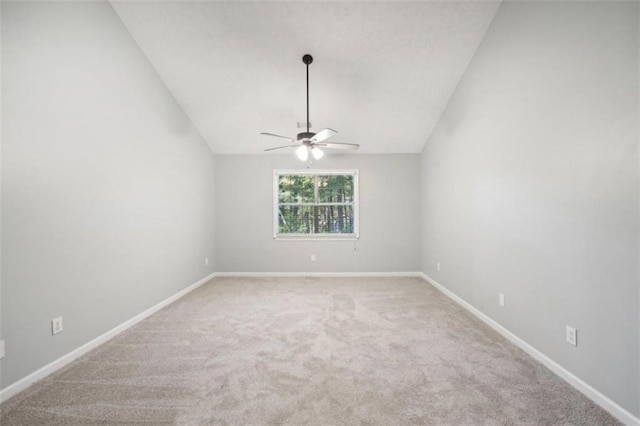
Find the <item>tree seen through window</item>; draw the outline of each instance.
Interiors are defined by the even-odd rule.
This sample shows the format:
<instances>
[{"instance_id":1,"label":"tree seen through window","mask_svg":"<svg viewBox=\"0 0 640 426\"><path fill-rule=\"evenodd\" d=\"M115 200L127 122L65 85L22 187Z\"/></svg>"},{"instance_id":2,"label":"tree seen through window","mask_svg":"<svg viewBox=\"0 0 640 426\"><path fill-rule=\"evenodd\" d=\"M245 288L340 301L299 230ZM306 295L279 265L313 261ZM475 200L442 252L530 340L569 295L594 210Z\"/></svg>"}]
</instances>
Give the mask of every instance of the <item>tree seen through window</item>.
<instances>
[{"instance_id":1,"label":"tree seen through window","mask_svg":"<svg viewBox=\"0 0 640 426\"><path fill-rule=\"evenodd\" d=\"M300 235L351 235L355 233L355 173L339 174L281 174L277 175L277 207L278 223L277 234Z\"/></svg>"}]
</instances>

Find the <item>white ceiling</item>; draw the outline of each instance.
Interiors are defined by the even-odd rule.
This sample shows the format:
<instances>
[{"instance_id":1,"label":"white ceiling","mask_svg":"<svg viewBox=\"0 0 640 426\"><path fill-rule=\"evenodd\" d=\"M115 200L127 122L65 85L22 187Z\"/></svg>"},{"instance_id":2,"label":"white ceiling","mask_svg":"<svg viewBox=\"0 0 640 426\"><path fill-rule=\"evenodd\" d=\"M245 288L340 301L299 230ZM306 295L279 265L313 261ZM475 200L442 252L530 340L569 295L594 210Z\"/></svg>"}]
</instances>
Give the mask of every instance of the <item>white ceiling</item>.
<instances>
[{"instance_id":1,"label":"white ceiling","mask_svg":"<svg viewBox=\"0 0 640 426\"><path fill-rule=\"evenodd\" d=\"M264 148L282 145L278 139L259 136L259 132L270 132L294 137L299 131L295 123L305 121L305 67L301 59L304 53L313 54L314 61L310 68L310 120L316 132L328 126L340 132L331 141L361 144L360 153L416 153L422 150L498 8L501 1L347 2L243 2L161 1L129 2L111 1L113 7L160 76L216 154L260 153Z\"/></svg>"}]
</instances>

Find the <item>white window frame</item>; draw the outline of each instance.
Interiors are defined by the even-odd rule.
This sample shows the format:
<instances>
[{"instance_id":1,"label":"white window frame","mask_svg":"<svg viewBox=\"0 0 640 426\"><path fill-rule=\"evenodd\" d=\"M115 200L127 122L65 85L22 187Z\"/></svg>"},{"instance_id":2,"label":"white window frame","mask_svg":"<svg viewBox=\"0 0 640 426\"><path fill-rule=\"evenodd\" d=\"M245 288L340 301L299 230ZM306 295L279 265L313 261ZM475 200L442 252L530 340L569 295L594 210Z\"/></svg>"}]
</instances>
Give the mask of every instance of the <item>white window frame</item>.
<instances>
[{"instance_id":1,"label":"white window frame","mask_svg":"<svg viewBox=\"0 0 640 426\"><path fill-rule=\"evenodd\" d=\"M359 194L358 169L323 169L319 170L297 169L280 169L274 170L273 179L273 239L278 240L344 240L351 241L359 239ZM318 175L324 176L333 175L349 175L353 176L353 204L349 203L353 208L353 227L354 232L349 234L294 234L290 233L284 234L279 233L279 177L283 175L309 175L313 176ZM326 203L332 205L336 205L336 203Z\"/></svg>"}]
</instances>

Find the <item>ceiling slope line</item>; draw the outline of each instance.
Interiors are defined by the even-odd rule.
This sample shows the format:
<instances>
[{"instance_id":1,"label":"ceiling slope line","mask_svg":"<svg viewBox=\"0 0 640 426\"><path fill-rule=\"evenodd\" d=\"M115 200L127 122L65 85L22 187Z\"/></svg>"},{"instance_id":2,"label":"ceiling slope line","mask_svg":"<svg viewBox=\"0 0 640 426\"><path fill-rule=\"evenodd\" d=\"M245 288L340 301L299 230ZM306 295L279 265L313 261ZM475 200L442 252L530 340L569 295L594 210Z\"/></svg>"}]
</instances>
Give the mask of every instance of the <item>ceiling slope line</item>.
<instances>
[{"instance_id":1,"label":"ceiling slope line","mask_svg":"<svg viewBox=\"0 0 640 426\"><path fill-rule=\"evenodd\" d=\"M469 61L461 74L459 79L451 93L434 126L430 133L426 138L422 150L417 154L422 154L429 144L433 135L439 127L443 117L448 110L454 96L467 73L478 51L483 43L486 36L490 28L503 3L508 0L499 0L494 15L488 23L486 28L472 55L470 55Z\"/></svg>"},{"instance_id":2,"label":"ceiling slope line","mask_svg":"<svg viewBox=\"0 0 640 426\"><path fill-rule=\"evenodd\" d=\"M113 5L114 0L107 0L107 2L137 48L149 65L175 103L180 109L185 118L186 118L202 141L207 147L207 148L213 155L217 154L211 149L211 144L209 144L207 139L203 136L203 132L201 130L192 119L190 115L186 111L184 107L167 84L165 80L160 74L146 53L133 35L130 29L118 13L116 8Z\"/></svg>"},{"instance_id":3,"label":"ceiling slope line","mask_svg":"<svg viewBox=\"0 0 640 426\"><path fill-rule=\"evenodd\" d=\"M320 80L317 104L319 128L326 127L340 128L346 138L365 142L361 154L420 153L438 121L500 5L500 0L477 2L410 2L399 8L386 3L362 3L282 2L134 2L108 0L127 29L163 81L215 154L258 154L264 152L264 142L255 136L266 127L280 134L287 134L286 122L294 123L300 119L295 86L297 73L293 72L301 46L313 46L314 53L324 58L319 65L325 80ZM297 22L310 16L327 23L328 32L300 32L292 42L290 22Z\"/></svg>"}]
</instances>

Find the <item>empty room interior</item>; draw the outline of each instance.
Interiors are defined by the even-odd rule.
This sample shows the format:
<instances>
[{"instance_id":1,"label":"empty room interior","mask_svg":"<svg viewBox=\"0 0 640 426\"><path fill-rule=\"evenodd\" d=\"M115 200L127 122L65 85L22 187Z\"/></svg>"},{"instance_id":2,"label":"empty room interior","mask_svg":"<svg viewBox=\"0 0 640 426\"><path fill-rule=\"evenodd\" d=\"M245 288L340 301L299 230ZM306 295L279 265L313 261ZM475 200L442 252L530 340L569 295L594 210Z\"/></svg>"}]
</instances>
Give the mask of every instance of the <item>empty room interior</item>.
<instances>
[{"instance_id":1,"label":"empty room interior","mask_svg":"<svg viewBox=\"0 0 640 426\"><path fill-rule=\"evenodd\" d=\"M90 424L219 424L640 425L640 3L635 1L172 1L0 1L1 163L0 180L0 421L1 425Z\"/></svg>"}]
</instances>

